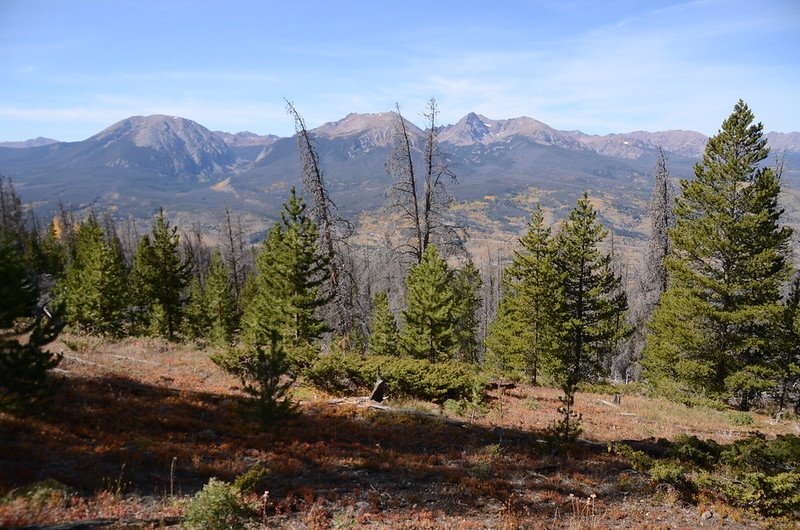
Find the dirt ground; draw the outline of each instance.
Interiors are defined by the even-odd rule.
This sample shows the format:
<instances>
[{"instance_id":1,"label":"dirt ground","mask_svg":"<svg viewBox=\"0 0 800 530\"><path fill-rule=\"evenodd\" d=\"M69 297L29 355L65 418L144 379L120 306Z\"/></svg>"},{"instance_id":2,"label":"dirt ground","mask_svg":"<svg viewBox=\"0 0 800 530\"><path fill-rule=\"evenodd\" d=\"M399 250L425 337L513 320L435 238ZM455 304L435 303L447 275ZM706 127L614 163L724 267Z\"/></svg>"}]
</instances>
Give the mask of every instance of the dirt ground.
<instances>
[{"instance_id":1,"label":"dirt ground","mask_svg":"<svg viewBox=\"0 0 800 530\"><path fill-rule=\"evenodd\" d=\"M625 394L617 407L609 395L581 393L576 400L584 431L577 443L559 448L548 441L547 428L558 416L558 390L521 385L492 392L485 409L458 414L432 404L391 400L379 409L362 400L339 400L302 385L293 390L301 412L296 418L264 432L245 412L246 402L235 381L209 361L209 352L149 339L126 339L117 343L89 337L65 336L53 346L65 355L58 374L64 379L50 406L24 418L0 413L0 527L14 527L101 518L144 519L181 515L189 498L213 476L229 482L258 464L270 470L261 494L262 518L253 527L318 528L780 528L793 523L771 521L727 507L721 500L700 494L691 500L665 484L657 486L608 449L608 442L647 444L689 433L727 443L755 430L771 435L800 432L798 421L751 414L747 423L733 412L687 407L659 400Z\"/></svg>"}]
</instances>

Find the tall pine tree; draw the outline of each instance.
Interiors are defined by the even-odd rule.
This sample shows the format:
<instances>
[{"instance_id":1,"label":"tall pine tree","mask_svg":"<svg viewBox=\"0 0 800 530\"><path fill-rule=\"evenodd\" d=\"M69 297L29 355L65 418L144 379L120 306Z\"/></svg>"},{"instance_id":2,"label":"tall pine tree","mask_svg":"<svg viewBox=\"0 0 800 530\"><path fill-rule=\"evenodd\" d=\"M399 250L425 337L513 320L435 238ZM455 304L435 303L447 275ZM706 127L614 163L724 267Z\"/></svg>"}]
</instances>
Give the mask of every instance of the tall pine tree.
<instances>
[{"instance_id":1,"label":"tall pine tree","mask_svg":"<svg viewBox=\"0 0 800 530\"><path fill-rule=\"evenodd\" d=\"M295 366L304 366L310 363L318 352L318 340L327 329L317 310L330 300L320 291L329 274L327 256L320 252L316 225L306 213L306 206L293 187L289 200L284 204L281 220L272 227L257 258L252 297L245 310L243 318L243 339L247 345L269 347L274 332L279 333L282 341L281 345Z\"/></svg>"},{"instance_id":2,"label":"tall pine tree","mask_svg":"<svg viewBox=\"0 0 800 530\"><path fill-rule=\"evenodd\" d=\"M540 205L536 206L528 227L528 232L519 240L523 250L516 251L509 273L512 282L514 282L522 319L526 326L527 349L524 353L525 369L533 384L537 384L539 373L542 368L549 372L553 368L555 352L559 346L560 334L558 328L559 312L563 306L561 283L562 279L555 267L555 249L550 229L544 225L544 215Z\"/></svg>"},{"instance_id":3,"label":"tall pine tree","mask_svg":"<svg viewBox=\"0 0 800 530\"><path fill-rule=\"evenodd\" d=\"M184 291L192 277L192 259L188 256L183 256L180 249L180 237L177 232L177 227L170 227L162 208L155 221L150 237L144 236L140 242L134 261L133 275L139 304L147 322L151 333L173 340L180 327L183 316Z\"/></svg>"},{"instance_id":4,"label":"tall pine tree","mask_svg":"<svg viewBox=\"0 0 800 530\"><path fill-rule=\"evenodd\" d=\"M627 298L621 287L621 279L614 274L610 255L599 252L598 245L607 235L589 200L588 195L584 193L557 234L555 240L556 247L555 264L562 286L562 302L560 332L564 335L559 339L564 343L556 349L558 366L557 379L564 394L562 401L563 421L557 426L560 435L568 437L576 433L573 408L575 391L581 382L592 381L608 374L612 355L618 342L626 333L623 314L627 308Z\"/></svg>"},{"instance_id":5,"label":"tall pine tree","mask_svg":"<svg viewBox=\"0 0 800 530\"><path fill-rule=\"evenodd\" d=\"M479 362L480 342L478 338L478 313L482 305L482 301L479 294L482 287L482 279L479 271L470 259L462 268L454 270L451 279L451 288L453 292L455 302L453 310L453 317L455 324L455 338L458 350L458 360L464 362L475 363Z\"/></svg>"},{"instance_id":6,"label":"tall pine tree","mask_svg":"<svg viewBox=\"0 0 800 530\"><path fill-rule=\"evenodd\" d=\"M203 296L209 321L209 326L206 336L212 344L223 345L230 344L238 324L239 315L234 298L234 289L230 279L231 275L222 258L220 252L216 251L212 255L204 287Z\"/></svg>"},{"instance_id":7,"label":"tall pine tree","mask_svg":"<svg viewBox=\"0 0 800 530\"><path fill-rule=\"evenodd\" d=\"M773 389L775 400L781 409L791 404L796 415L800 410L800 273L793 280L790 292L783 309L782 331L781 336L782 342L773 359L772 368L775 385Z\"/></svg>"},{"instance_id":8,"label":"tall pine tree","mask_svg":"<svg viewBox=\"0 0 800 530\"><path fill-rule=\"evenodd\" d=\"M733 398L741 408L748 409L757 395L771 386L764 369L768 371L782 315L780 290L792 271L787 257L791 230L779 224L783 211L778 205L780 182L775 173L763 164L769 153L761 124L753 124L754 115L741 99L716 136L709 139L701 162L695 165L695 179L681 181L682 195L676 202L677 225L671 232L673 256L666 261L670 281L655 313L644 354L647 377L660 392L687 397Z\"/></svg>"},{"instance_id":9,"label":"tall pine tree","mask_svg":"<svg viewBox=\"0 0 800 530\"><path fill-rule=\"evenodd\" d=\"M506 279L502 296L498 308L496 316L489 326L486 341L485 363L504 374L513 373L520 373L525 371L531 344L530 329L525 317L525 309L520 296L513 285Z\"/></svg>"},{"instance_id":10,"label":"tall pine tree","mask_svg":"<svg viewBox=\"0 0 800 530\"><path fill-rule=\"evenodd\" d=\"M185 305L183 313L183 334L186 339L197 339L206 338L210 323L210 318L208 309L206 303L205 290L200 278L198 275L194 275L189 285L188 292L188 298Z\"/></svg>"}]
</instances>

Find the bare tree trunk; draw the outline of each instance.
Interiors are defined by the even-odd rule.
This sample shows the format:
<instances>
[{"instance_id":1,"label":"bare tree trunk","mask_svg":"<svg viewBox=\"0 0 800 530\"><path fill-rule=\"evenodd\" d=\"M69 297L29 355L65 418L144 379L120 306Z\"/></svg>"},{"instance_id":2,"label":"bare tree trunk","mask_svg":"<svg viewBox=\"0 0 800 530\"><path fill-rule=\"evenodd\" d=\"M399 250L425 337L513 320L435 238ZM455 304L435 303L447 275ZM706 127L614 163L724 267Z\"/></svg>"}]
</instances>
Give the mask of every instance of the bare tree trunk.
<instances>
[{"instance_id":1,"label":"bare tree trunk","mask_svg":"<svg viewBox=\"0 0 800 530\"><path fill-rule=\"evenodd\" d=\"M238 304L245 279L247 270L246 265L244 235L240 217L232 215L228 204L225 203L220 238L222 250L222 255L230 272L236 302Z\"/></svg>"},{"instance_id":2,"label":"bare tree trunk","mask_svg":"<svg viewBox=\"0 0 800 530\"><path fill-rule=\"evenodd\" d=\"M136 225L135 219L130 215L126 218L125 222L123 234L121 241L125 262L130 266L132 266L135 253L140 239Z\"/></svg>"},{"instance_id":3,"label":"bare tree trunk","mask_svg":"<svg viewBox=\"0 0 800 530\"><path fill-rule=\"evenodd\" d=\"M395 181L388 192L391 200L390 207L399 212L404 228L411 231L411 235L398 249L412 256L415 262L419 263L425 250L431 243L436 242L448 247L463 247L463 228L446 223L447 211L453 199L447 186L448 182L457 182L456 177L448 166L445 154L440 150L437 139L438 133L436 121L439 112L434 98L429 101L428 109L423 115L428 122L422 154L422 182L418 182L418 174L415 167L412 149L413 143L408 126L397 105L397 123L395 133L395 146L388 158L384 168Z\"/></svg>"},{"instance_id":4,"label":"bare tree trunk","mask_svg":"<svg viewBox=\"0 0 800 530\"><path fill-rule=\"evenodd\" d=\"M346 334L352 323L352 315L346 301L348 297L346 292L349 288L346 281L342 257L335 246L345 244L351 230L350 223L340 217L336 206L330 197L325 185L323 172L315 149L313 140L302 118L291 102L287 101L287 112L294 118L301 166L304 194L311 198L311 213L319 228L321 250L329 257L330 285L329 289L334 309L333 322L334 329L341 334ZM344 234L336 226L344 224L347 228Z\"/></svg>"},{"instance_id":5,"label":"bare tree trunk","mask_svg":"<svg viewBox=\"0 0 800 530\"><path fill-rule=\"evenodd\" d=\"M668 282L668 276L664 261L670 254L671 250L669 232L675 225L674 207L675 193L670 181L663 150L659 147L659 154L656 164L653 192L649 206L651 218L651 235L646 262L647 276L651 284L651 289L659 295L667 290Z\"/></svg>"},{"instance_id":6,"label":"bare tree trunk","mask_svg":"<svg viewBox=\"0 0 800 530\"><path fill-rule=\"evenodd\" d=\"M419 203L416 176L412 152L412 142L407 123L403 117L398 103L396 105L397 120L395 130L395 147L390 153L384 167L388 174L395 179L395 183L390 187L391 207L401 212L401 217L406 224L410 225L412 232L412 243L403 245L413 257L416 263L420 262L424 248L422 220Z\"/></svg>"},{"instance_id":7,"label":"bare tree trunk","mask_svg":"<svg viewBox=\"0 0 800 530\"><path fill-rule=\"evenodd\" d=\"M185 255L188 255L193 263L194 274L198 276L201 282L204 283L210 260L211 253L209 249L205 244L203 240L203 232L201 224L198 222L192 223L190 235L184 234L182 247L183 246Z\"/></svg>"}]
</instances>

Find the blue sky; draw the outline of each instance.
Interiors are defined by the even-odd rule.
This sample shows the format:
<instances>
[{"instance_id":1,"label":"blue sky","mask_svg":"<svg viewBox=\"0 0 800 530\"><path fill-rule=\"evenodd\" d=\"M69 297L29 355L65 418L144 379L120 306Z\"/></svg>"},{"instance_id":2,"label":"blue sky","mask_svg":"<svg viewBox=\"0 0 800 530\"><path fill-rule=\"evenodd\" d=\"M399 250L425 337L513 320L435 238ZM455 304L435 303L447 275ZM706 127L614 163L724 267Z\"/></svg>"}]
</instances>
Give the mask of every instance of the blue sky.
<instances>
[{"instance_id":1,"label":"blue sky","mask_svg":"<svg viewBox=\"0 0 800 530\"><path fill-rule=\"evenodd\" d=\"M294 125L285 112L283 98L292 100L311 128L349 113L388 111L398 101L409 118L417 122L426 100L434 95L439 102L442 123L452 123L471 110L495 119L528 115L557 128L603 134L636 130L694 129L712 135L740 97L746 101L768 130L800 131L800 0L599 1L406 1L402 2L329 0L228 2L194 0L76 1L0 0L0 142L46 136L68 141L81 140L128 116L162 113L183 116L215 130L292 134Z\"/></svg>"}]
</instances>

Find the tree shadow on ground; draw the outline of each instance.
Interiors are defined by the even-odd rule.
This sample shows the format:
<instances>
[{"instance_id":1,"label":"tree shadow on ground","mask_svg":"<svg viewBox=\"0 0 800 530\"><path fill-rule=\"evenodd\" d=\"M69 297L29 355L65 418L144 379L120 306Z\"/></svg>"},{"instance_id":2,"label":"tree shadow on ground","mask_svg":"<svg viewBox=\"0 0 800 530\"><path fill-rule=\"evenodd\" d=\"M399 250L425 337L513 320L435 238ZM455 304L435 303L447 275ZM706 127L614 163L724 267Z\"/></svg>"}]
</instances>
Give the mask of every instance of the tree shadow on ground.
<instances>
[{"instance_id":1,"label":"tree shadow on ground","mask_svg":"<svg viewBox=\"0 0 800 530\"><path fill-rule=\"evenodd\" d=\"M184 390L140 382L123 376L68 379L49 408L23 419L0 413L0 490L25 487L45 479L54 479L87 494L106 489L150 495L194 493L212 476L230 481L259 463L271 470L265 485L275 506L292 507L309 506L321 498L352 502L367 501L373 510L424 508L457 516L488 505L531 514L552 514L555 505L563 505L568 494L586 498L593 493L609 500L621 495L615 487L618 476L629 466L597 444L576 444L557 450L544 439L543 433L501 428L488 428L416 414L313 403L302 406L300 415L266 430L244 412L246 400L242 397Z\"/></svg>"}]
</instances>

